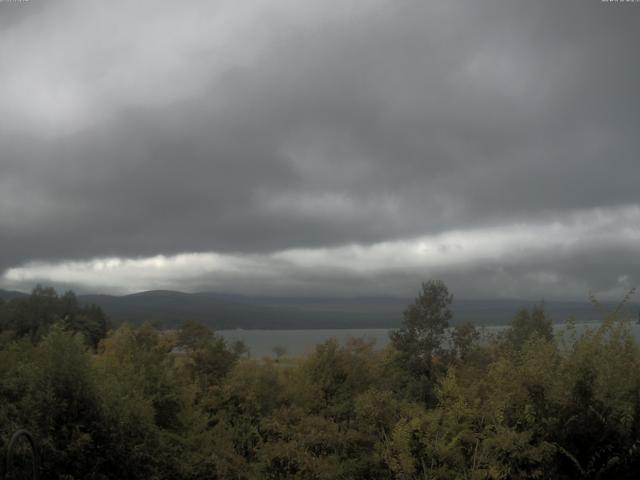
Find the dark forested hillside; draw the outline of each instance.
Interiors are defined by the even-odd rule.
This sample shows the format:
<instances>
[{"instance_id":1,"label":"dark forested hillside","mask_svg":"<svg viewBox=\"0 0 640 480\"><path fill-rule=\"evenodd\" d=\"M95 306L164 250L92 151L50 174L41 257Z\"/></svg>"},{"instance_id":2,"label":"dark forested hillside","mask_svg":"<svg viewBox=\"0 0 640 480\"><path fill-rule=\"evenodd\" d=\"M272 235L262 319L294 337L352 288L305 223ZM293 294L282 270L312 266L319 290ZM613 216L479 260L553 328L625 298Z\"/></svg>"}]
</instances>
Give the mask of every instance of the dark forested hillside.
<instances>
[{"instance_id":1,"label":"dark forested hillside","mask_svg":"<svg viewBox=\"0 0 640 480\"><path fill-rule=\"evenodd\" d=\"M10 300L16 298L23 298L27 296L27 294L22 292L6 290L0 289L0 299L5 300Z\"/></svg>"},{"instance_id":2,"label":"dark forested hillside","mask_svg":"<svg viewBox=\"0 0 640 480\"><path fill-rule=\"evenodd\" d=\"M174 291L150 291L126 296L96 295L82 295L78 297L81 302L99 305L116 324L126 321L139 324L150 319L168 327L176 326L185 318L202 322L215 329L250 328L265 329L394 328L398 326L404 309L412 300L408 298L386 297L344 298L311 298L250 296L209 293L188 294ZM508 325L515 310L523 306L532 306L535 302L520 300L476 300L454 299L452 308L455 313L454 323L471 321L479 325ZM597 321L601 319L601 312L588 302L555 302L545 302L545 309L554 321L562 322L573 315L581 321ZM612 308L612 305L604 304L603 308Z\"/></svg>"},{"instance_id":3,"label":"dark forested hillside","mask_svg":"<svg viewBox=\"0 0 640 480\"><path fill-rule=\"evenodd\" d=\"M167 327L177 326L185 318L202 322L216 329L251 328L301 329L314 328L379 328L397 325L406 301L395 299L368 299L346 300L324 299L300 299L244 296L209 293L188 294L169 291L150 291L126 296L86 295L78 297L81 301L98 305L117 323L128 321L138 324L148 320L155 321Z\"/></svg>"}]
</instances>

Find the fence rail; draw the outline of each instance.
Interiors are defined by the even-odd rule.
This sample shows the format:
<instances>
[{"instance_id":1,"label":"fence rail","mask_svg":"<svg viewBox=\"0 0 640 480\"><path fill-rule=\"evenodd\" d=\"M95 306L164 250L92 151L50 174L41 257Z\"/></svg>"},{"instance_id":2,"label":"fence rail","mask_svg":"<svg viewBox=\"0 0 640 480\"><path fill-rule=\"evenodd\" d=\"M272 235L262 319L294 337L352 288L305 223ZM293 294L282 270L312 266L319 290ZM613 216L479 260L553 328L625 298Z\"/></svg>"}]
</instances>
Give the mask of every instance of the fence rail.
<instances>
[{"instance_id":1,"label":"fence rail","mask_svg":"<svg viewBox=\"0 0 640 480\"><path fill-rule=\"evenodd\" d=\"M39 480L40 471L39 458L38 452L35 441L31 433L23 428L13 433L5 451L0 480L4 480L8 479L13 467L13 452L19 440L24 437L27 440L32 452L32 479Z\"/></svg>"}]
</instances>

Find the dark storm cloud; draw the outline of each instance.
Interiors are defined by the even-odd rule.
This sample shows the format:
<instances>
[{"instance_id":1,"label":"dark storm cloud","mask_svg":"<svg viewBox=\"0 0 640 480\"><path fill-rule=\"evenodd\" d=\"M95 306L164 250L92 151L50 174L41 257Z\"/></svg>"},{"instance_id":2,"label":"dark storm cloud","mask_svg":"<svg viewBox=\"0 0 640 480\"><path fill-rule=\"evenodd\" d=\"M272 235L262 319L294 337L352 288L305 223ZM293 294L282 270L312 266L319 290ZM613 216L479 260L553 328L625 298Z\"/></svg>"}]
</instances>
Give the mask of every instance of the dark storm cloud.
<instances>
[{"instance_id":1,"label":"dark storm cloud","mask_svg":"<svg viewBox=\"0 0 640 480\"><path fill-rule=\"evenodd\" d=\"M37 260L52 262L110 256L133 257L194 252L267 255L282 250L332 248L350 244L371 245L445 232L534 223L569 222L574 213L638 205L640 81L638 5L583 1L549 2L349 2L337 4L288 2L195 2L188 7L168 2L142 2L134 8L123 2L31 2L29 7L0 2L0 72L4 86L0 94L0 270ZM621 249L609 242L544 252L522 251L460 270L441 269L470 293L487 272L525 280L545 261L544 273L606 290L621 277L640 278L640 266L624 262L635 248ZM336 284L333 274L324 272L326 283ZM598 254L603 264L584 261Z\"/></svg>"}]
</instances>

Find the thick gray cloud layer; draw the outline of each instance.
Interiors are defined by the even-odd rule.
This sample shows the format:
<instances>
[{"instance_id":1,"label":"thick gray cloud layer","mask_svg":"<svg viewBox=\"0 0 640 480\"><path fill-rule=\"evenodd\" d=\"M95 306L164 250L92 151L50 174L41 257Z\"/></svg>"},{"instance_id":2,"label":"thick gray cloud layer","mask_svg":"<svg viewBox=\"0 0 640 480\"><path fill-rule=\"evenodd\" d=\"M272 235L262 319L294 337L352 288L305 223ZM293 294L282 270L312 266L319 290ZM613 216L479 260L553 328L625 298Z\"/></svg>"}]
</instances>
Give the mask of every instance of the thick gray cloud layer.
<instances>
[{"instance_id":1,"label":"thick gray cloud layer","mask_svg":"<svg viewBox=\"0 0 640 480\"><path fill-rule=\"evenodd\" d=\"M434 272L449 279L466 295L488 295L486 284L498 291L522 284L510 294L525 296L537 285L535 293L574 296L583 287L605 292L640 280L636 225L640 191L640 63L638 59L640 4L591 1L536 2L312 1L123 2L123 0L0 3L0 266L6 286L33 282L34 275L7 276L8 269L108 257L135 258L209 251L239 259L258 257L277 285L293 288L283 277L305 279L318 291L388 288L397 293ZM473 248L474 232L562 225L570 237L585 231L571 228L577 217L596 224L603 214L618 231L592 239L576 238L558 251L557 244L541 242L540 248L518 248L517 242L490 258L481 256L461 265L448 255L449 263L402 270L400 261L375 270L359 288L352 287L358 268L311 271L301 262L278 269L272 255L302 249L337 256L345 244L370 248L390 242L401 252L406 241L466 230L466 249ZM196 278L172 276L161 286L179 288L248 288L250 272L239 282L224 284L213 269ZM98 286L123 288L121 277ZM129 288L145 288L143 272ZM159 280L149 274L149 288Z\"/></svg>"}]
</instances>

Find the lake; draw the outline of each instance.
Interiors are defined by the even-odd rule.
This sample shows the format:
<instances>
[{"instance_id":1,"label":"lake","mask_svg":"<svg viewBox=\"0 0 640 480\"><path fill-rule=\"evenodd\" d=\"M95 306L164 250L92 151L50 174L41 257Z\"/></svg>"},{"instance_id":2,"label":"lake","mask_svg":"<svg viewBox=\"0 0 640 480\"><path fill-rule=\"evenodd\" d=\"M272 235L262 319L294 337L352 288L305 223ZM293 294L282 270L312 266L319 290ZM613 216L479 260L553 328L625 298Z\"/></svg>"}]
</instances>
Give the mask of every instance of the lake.
<instances>
[{"instance_id":1,"label":"lake","mask_svg":"<svg viewBox=\"0 0 640 480\"><path fill-rule=\"evenodd\" d=\"M276 346L284 346L288 355L298 356L311 352L316 345L333 337L343 344L350 338L363 338L375 339L377 348L383 348L389 341L389 333L391 329L350 329L264 330L247 330L238 329L234 330L221 330L217 331L228 341L241 340L245 342L250 351L251 355L255 357L274 356L272 349ZM505 329L505 326L480 327L485 337L494 335ZM579 333L590 329L597 328L598 323L577 323L576 328ZM640 341L640 325L632 324L632 330L637 341ZM563 324L555 324L554 329L557 333L566 326Z\"/></svg>"}]
</instances>

